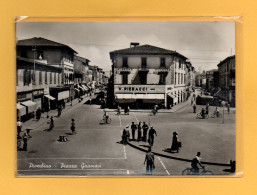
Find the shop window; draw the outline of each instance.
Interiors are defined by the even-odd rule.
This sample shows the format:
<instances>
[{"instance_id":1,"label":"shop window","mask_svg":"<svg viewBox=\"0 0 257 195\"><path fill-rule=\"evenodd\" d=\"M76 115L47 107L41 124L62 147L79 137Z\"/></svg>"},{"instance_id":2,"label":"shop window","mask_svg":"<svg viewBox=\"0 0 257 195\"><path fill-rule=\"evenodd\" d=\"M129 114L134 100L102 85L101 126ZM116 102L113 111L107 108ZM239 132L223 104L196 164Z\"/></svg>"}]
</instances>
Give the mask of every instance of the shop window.
<instances>
[{"instance_id":1,"label":"shop window","mask_svg":"<svg viewBox=\"0 0 257 195\"><path fill-rule=\"evenodd\" d=\"M128 66L128 58L126 57L121 58L123 59L122 67L127 68Z\"/></svg>"}]
</instances>

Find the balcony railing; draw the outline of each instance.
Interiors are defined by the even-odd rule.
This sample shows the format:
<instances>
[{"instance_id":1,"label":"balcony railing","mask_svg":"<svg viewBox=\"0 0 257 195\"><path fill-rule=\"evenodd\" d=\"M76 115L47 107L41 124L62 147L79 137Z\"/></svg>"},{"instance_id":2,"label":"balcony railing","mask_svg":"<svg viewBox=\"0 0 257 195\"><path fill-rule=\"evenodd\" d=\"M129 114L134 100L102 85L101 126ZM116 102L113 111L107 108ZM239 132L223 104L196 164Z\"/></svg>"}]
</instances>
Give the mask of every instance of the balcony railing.
<instances>
[{"instance_id":1,"label":"balcony railing","mask_svg":"<svg viewBox=\"0 0 257 195\"><path fill-rule=\"evenodd\" d=\"M139 66L138 69L140 71L149 71L149 68L146 66Z\"/></svg>"}]
</instances>

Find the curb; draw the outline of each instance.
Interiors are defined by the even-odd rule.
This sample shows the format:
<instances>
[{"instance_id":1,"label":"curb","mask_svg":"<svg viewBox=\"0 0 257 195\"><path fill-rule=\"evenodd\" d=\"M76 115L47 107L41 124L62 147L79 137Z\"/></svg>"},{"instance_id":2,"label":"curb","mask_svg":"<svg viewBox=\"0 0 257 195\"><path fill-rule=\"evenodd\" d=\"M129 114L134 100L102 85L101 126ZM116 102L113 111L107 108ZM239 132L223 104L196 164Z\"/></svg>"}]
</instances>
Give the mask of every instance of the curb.
<instances>
[{"instance_id":1,"label":"curb","mask_svg":"<svg viewBox=\"0 0 257 195\"><path fill-rule=\"evenodd\" d=\"M187 162L191 162L193 160L189 159L181 158L167 155L163 154L162 154L155 152L152 151L152 153L158 156L159 156L171 159L183 161ZM229 167L232 165L228 164L222 163L217 163L211 162L201 161L202 164L210 165L223 166ZM147 150L143 149L142 148L130 143L129 141L128 144L129 145L134 148L144 152L147 152Z\"/></svg>"}]
</instances>

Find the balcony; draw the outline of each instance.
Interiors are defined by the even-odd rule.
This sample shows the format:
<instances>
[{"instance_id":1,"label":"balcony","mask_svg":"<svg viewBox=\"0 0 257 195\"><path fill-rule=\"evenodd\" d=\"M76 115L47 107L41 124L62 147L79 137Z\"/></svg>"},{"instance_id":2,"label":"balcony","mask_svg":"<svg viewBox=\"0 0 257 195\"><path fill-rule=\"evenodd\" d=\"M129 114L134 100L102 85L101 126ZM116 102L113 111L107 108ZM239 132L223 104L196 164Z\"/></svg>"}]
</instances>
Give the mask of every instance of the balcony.
<instances>
[{"instance_id":1,"label":"balcony","mask_svg":"<svg viewBox=\"0 0 257 195\"><path fill-rule=\"evenodd\" d=\"M117 68L115 69L116 73L116 74L125 73L129 73L133 70L132 69L127 67L123 67L121 68Z\"/></svg>"},{"instance_id":2,"label":"balcony","mask_svg":"<svg viewBox=\"0 0 257 195\"><path fill-rule=\"evenodd\" d=\"M164 68L160 67L159 69L154 70L155 75L156 74L163 73L168 73L169 72L169 68Z\"/></svg>"},{"instance_id":3,"label":"balcony","mask_svg":"<svg viewBox=\"0 0 257 195\"><path fill-rule=\"evenodd\" d=\"M148 72L149 70L150 69L145 66L139 66L138 69L138 71L143 72Z\"/></svg>"}]
</instances>

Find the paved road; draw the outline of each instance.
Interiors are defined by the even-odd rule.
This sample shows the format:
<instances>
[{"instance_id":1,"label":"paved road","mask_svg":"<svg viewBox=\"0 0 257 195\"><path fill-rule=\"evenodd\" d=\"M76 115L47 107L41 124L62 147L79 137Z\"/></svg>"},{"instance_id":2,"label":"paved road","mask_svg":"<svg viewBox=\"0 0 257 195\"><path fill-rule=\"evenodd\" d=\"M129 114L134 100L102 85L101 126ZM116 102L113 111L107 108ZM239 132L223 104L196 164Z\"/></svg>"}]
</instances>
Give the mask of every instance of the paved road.
<instances>
[{"instance_id":1,"label":"paved road","mask_svg":"<svg viewBox=\"0 0 257 195\"><path fill-rule=\"evenodd\" d=\"M192 108L189 106L182 109L175 113L162 113L153 118L146 112L135 112L128 115L116 115L116 112L108 112L112 120L111 124L100 125L99 122L102 118L103 112L98 105L87 105L82 102L77 104L62 114L61 118L55 118L55 128L51 131L45 131L48 125L46 123L40 126L31 133L32 137L28 143L28 151L18 151L18 173L23 174L28 174L71 175L143 175L145 172L144 158L146 154L129 146L124 146L118 142L121 140L121 131L126 125L130 125L132 121L144 121L149 122L155 126L158 132L156 142L166 141L169 148L168 142L171 140L171 135L165 135L167 131L171 131L170 128L178 131L180 136L183 136L184 143L188 143L186 147L191 149L185 153L187 158L192 158L195 152L200 149L203 153L203 158L215 158L217 154L219 160L226 160L234 158L235 131L234 118L234 114L228 115L226 121L231 130L229 132L216 134L214 129L222 130L225 127L220 125L220 120L196 120L192 113ZM189 167L190 163L156 156L155 159L156 168L153 175L174 175L181 174L182 170ZM226 167L212 166L208 166L208 169L215 170L215 173L220 174L227 173L223 171ZM75 119L77 135L70 135L71 118ZM193 140L198 137L203 138L207 141L197 146ZM60 135L64 135L68 136L68 142L61 142L57 141ZM218 138L219 142L219 147L213 147ZM201 126L208 127L208 130L204 130ZM194 137L191 135L200 135Z\"/></svg>"}]
</instances>

